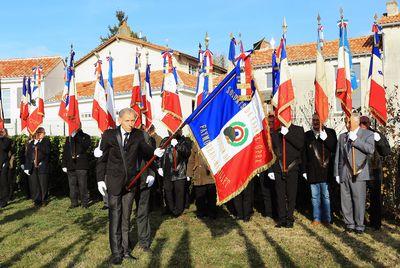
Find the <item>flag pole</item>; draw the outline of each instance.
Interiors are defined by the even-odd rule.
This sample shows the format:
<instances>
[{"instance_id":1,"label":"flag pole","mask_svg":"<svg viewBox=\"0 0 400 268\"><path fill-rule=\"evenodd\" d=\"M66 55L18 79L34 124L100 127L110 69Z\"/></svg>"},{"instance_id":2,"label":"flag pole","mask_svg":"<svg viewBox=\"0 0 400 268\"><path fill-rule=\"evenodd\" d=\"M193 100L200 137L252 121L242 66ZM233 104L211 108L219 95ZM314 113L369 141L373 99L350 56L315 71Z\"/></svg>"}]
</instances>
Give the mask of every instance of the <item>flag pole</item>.
<instances>
[{"instance_id":1,"label":"flag pole","mask_svg":"<svg viewBox=\"0 0 400 268\"><path fill-rule=\"evenodd\" d=\"M286 150L286 142L285 135L283 135L282 140L282 156L283 168L283 172L285 173L287 172L287 168L286 157L287 159ZM286 19L284 16L283 21L282 27L283 33L283 37L284 47L286 44L286 39L285 41L288 25L287 27Z\"/></svg>"}]
</instances>

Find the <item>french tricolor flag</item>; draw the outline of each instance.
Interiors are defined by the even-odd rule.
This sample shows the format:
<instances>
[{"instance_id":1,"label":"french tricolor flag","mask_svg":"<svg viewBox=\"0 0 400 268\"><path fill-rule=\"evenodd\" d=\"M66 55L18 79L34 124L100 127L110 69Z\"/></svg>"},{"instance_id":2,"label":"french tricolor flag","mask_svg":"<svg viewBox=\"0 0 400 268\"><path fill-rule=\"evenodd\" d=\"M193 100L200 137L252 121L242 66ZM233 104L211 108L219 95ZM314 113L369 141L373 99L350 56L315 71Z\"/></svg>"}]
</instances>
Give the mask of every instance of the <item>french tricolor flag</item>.
<instances>
[{"instance_id":1,"label":"french tricolor flag","mask_svg":"<svg viewBox=\"0 0 400 268\"><path fill-rule=\"evenodd\" d=\"M113 73L113 59L110 54L107 58L109 64L107 84L108 84L106 90L107 108L108 122L109 128L115 128L116 126L116 121L114 107L114 94Z\"/></svg>"},{"instance_id":2,"label":"french tricolor flag","mask_svg":"<svg viewBox=\"0 0 400 268\"><path fill-rule=\"evenodd\" d=\"M20 111L21 127L21 131L23 131L27 126L27 122L29 115L29 100L28 98L30 94L28 92L28 86L30 89L30 78L27 79L24 75L23 79L23 83L21 99L20 104ZM28 85L29 83L29 87Z\"/></svg>"},{"instance_id":3,"label":"french tricolor flag","mask_svg":"<svg viewBox=\"0 0 400 268\"><path fill-rule=\"evenodd\" d=\"M380 37L381 27L375 22L373 26L372 30L374 34L374 43L371 56L369 72L369 108L370 112L377 121L382 125L386 125L387 119L386 95L385 91L384 82L383 66L381 54L379 46L380 44Z\"/></svg>"},{"instance_id":4,"label":"french tricolor flag","mask_svg":"<svg viewBox=\"0 0 400 268\"><path fill-rule=\"evenodd\" d=\"M196 107L200 105L203 100L207 98L208 95L213 88L212 78L213 62L213 56L212 52L208 49L207 48L204 52L200 50L199 55L199 60L201 68L199 72L199 73L196 96Z\"/></svg>"},{"instance_id":5,"label":"french tricolor flag","mask_svg":"<svg viewBox=\"0 0 400 268\"><path fill-rule=\"evenodd\" d=\"M342 109L345 113L347 117L350 117L352 110L352 91L358 88L357 82L357 78L352 70L352 56L350 48L348 39L347 32L348 21L343 19L343 16L339 22L338 21L340 39L339 40L338 62L336 84L336 97L340 100Z\"/></svg>"},{"instance_id":6,"label":"french tricolor flag","mask_svg":"<svg viewBox=\"0 0 400 268\"><path fill-rule=\"evenodd\" d=\"M146 69L145 80L145 84L144 93L142 96L143 109L142 110L143 114L145 117L145 130L149 129L152 124L153 119L152 112L152 107L151 103L152 103L151 82L151 75L150 64L147 64Z\"/></svg>"},{"instance_id":7,"label":"french tricolor flag","mask_svg":"<svg viewBox=\"0 0 400 268\"><path fill-rule=\"evenodd\" d=\"M43 77L43 70L41 66L33 67L33 85L30 102L29 109L29 116L27 122L27 128L30 134L34 134L39 126L43 123L44 111L44 93L43 84L44 86Z\"/></svg>"},{"instance_id":8,"label":"french tricolor flag","mask_svg":"<svg viewBox=\"0 0 400 268\"><path fill-rule=\"evenodd\" d=\"M107 101L106 93L105 88L104 81L102 73L102 62L99 58L95 65L95 71L96 81L93 101L92 112L92 118L97 121L98 127L101 132L103 132L111 127L108 122Z\"/></svg>"},{"instance_id":9,"label":"french tricolor flag","mask_svg":"<svg viewBox=\"0 0 400 268\"><path fill-rule=\"evenodd\" d=\"M182 122L182 117L181 106L178 91L178 85L180 81L178 74L172 63L172 51L166 51L161 54L164 60L164 76L162 86L162 110L164 114L162 121L169 131L173 133L178 129Z\"/></svg>"},{"instance_id":10,"label":"french tricolor flag","mask_svg":"<svg viewBox=\"0 0 400 268\"><path fill-rule=\"evenodd\" d=\"M138 51L139 50L136 51L134 68L133 81L132 90L130 107L136 112L137 118L134 124L135 128L139 128L141 126L142 122L142 112L143 106L142 99L141 86L140 65L140 55Z\"/></svg>"},{"instance_id":11,"label":"french tricolor flag","mask_svg":"<svg viewBox=\"0 0 400 268\"><path fill-rule=\"evenodd\" d=\"M237 72L240 72L240 65L236 66L188 118L185 122L189 127L197 143L209 166L216 183L217 193L217 203L221 205L238 195L244 189L254 176L270 167L274 160L274 156L271 147L271 142L268 128L264 121L265 115L263 111L260 97L252 82L253 94L250 101L238 101L240 90L237 86L238 82Z\"/></svg>"}]
</instances>

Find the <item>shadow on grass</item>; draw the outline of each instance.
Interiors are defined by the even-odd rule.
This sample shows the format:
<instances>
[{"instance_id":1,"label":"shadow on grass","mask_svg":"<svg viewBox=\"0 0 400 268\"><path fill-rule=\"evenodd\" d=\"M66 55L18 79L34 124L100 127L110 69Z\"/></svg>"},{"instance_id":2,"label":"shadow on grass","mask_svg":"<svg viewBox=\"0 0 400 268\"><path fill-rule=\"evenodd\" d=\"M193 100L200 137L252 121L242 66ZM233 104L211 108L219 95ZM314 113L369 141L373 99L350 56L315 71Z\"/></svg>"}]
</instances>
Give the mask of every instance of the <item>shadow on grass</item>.
<instances>
[{"instance_id":1,"label":"shadow on grass","mask_svg":"<svg viewBox=\"0 0 400 268\"><path fill-rule=\"evenodd\" d=\"M8 267L14 264L22 258L23 258L24 255L30 252L35 250L36 248L42 244L46 243L48 240L52 238L60 232L66 227L64 226L62 226L50 234L38 241L15 253L14 255L5 262L4 263L3 262L1 267Z\"/></svg>"},{"instance_id":2,"label":"shadow on grass","mask_svg":"<svg viewBox=\"0 0 400 268\"><path fill-rule=\"evenodd\" d=\"M190 250L190 237L188 228L186 225L185 230L176 246L168 263L167 267L193 267ZM148 266L151 267L153 266Z\"/></svg>"},{"instance_id":3,"label":"shadow on grass","mask_svg":"<svg viewBox=\"0 0 400 268\"><path fill-rule=\"evenodd\" d=\"M355 267L356 265L338 250L329 242L325 240L322 236L318 235L315 231L311 229L304 224L300 222L296 223L303 228L309 235L315 237L320 244L331 254L335 261L335 262L341 266L350 267Z\"/></svg>"},{"instance_id":4,"label":"shadow on grass","mask_svg":"<svg viewBox=\"0 0 400 268\"><path fill-rule=\"evenodd\" d=\"M162 253L164 246L167 241L167 238L157 238L155 242L155 245L152 251L151 258L150 262L148 267L156 268L161 267L161 261L160 263Z\"/></svg>"},{"instance_id":5,"label":"shadow on grass","mask_svg":"<svg viewBox=\"0 0 400 268\"><path fill-rule=\"evenodd\" d=\"M1 220L0 221L0 225L11 223L11 222L20 220L33 214L38 209L33 206L30 206L30 207L16 211L15 213L8 215L7 215Z\"/></svg>"},{"instance_id":6,"label":"shadow on grass","mask_svg":"<svg viewBox=\"0 0 400 268\"><path fill-rule=\"evenodd\" d=\"M79 227L86 232L77 239L77 240L65 247L59 250L59 253L48 263L42 266L45 267L56 267L71 251L74 247L79 245L81 246L73 252L78 252L66 267L74 267L79 260L86 252L90 243L91 243L103 228L104 230L107 226L108 216L99 216L95 217L89 212L74 220L74 224L81 226Z\"/></svg>"},{"instance_id":7,"label":"shadow on grass","mask_svg":"<svg viewBox=\"0 0 400 268\"><path fill-rule=\"evenodd\" d=\"M26 223L24 224L15 230L11 231L9 231L7 235L0 237L0 243L9 236L10 236L17 233L26 228L27 228L33 224L30 223Z\"/></svg>"},{"instance_id":8,"label":"shadow on grass","mask_svg":"<svg viewBox=\"0 0 400 268\"><path fill-rule=\"evenodd\" d=\"M359 259L367 262L371 264L375 267L383 267L384 265L380 262L373 258L373 253L376 251L371 247L369 246L364 242L355 238L351 235L349 233L337 230L334 226L330 226L328 227L327 227L334 235L340 238L343 243L350 247L359 258Z\"/></svg>"},{"instance_id":9,"label":"shadow on grass","mask_svg":"<svg viewBox=\"0 0 400 268\"><path fill-rule=\"evenodd\" d=\"M288 252L286 252L286 250L280 246L278 242L277 242L269 235L268 234L265 229L264 229L258 224L257 224L260 229L262 232L267 242L273 247L277 254L281 265L281 267L298 267L294 261L293 261Z\"/></svg>"},{"instance_id":10,"label":"shadow on grass","mask_svg":"<svg viewBox=\"0 0 400 268\"><path fill-rule=\"evenodd\" d=\"M394 238L381 229L382 230L375 231L375 230L367 232L373 239L384 244L385 245L392 248L399 254L400 254L400 240Z\"/></svg>"}]
</instances>

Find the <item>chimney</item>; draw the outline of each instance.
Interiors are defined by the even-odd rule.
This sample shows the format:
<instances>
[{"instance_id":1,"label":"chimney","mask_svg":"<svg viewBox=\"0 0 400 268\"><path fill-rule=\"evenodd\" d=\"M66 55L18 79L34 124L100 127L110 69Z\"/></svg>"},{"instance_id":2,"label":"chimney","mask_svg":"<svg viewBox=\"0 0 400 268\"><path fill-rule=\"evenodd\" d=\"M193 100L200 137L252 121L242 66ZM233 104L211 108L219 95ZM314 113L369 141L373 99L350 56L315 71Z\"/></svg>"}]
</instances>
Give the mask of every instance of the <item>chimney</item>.
<instances>
[{"instance_id":1,"label":"chimney","mask_svg":"<svg viewBox=\"0 0 400 268\"><path fill-rule=\"evenodd\" d=\"M387 16L395 16L399 14L399 10L397 0L389 0L391 1L387 1L386 6Z\"/></svg>"}]
</instances>

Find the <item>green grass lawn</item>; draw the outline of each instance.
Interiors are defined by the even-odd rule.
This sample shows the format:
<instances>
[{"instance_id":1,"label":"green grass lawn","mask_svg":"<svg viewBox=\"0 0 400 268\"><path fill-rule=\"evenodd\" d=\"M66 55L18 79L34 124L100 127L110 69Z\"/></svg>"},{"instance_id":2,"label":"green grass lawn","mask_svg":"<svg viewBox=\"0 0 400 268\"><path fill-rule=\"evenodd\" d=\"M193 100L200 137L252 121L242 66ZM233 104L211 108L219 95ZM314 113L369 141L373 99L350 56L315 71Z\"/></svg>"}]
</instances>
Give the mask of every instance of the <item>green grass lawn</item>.
<instances>
[{"instance_id":1,"label":"green grass lawn","mask_svg":"<svg viewBox=\"0 0 400 268\"><path fill-rule=\"evenodd\" d=\"M193 206L177 219L165 218L159 211L151 212L151 223L154 235L150 253L141 252L134 248L133 255L139 258L136 262L124 261L123 267L163 267L167 266L186 267L271 267L282 266L286 267L299 266L303 267L362 266L400 266L400 230L398 226L386 223L381 231L368 230L362 235L344 233L341 227L334 225L330 227L312 227L308 219L297 212L295 229L275 229L273 221L265 219L257 212L249 223L237 222L230 218L225 210L221 211L219 219L214 221L196 219L194 212L196 207ZM68 210L69 198L57 199L53 198L47 207L35 209L30 201L18 199L0 211L0 267L109 267L109 256L107 211L100 210L102 203L96 203L86 210L81 208ZM135 242L135 224L131 236Z\"/></svg>"}]
</instances>

